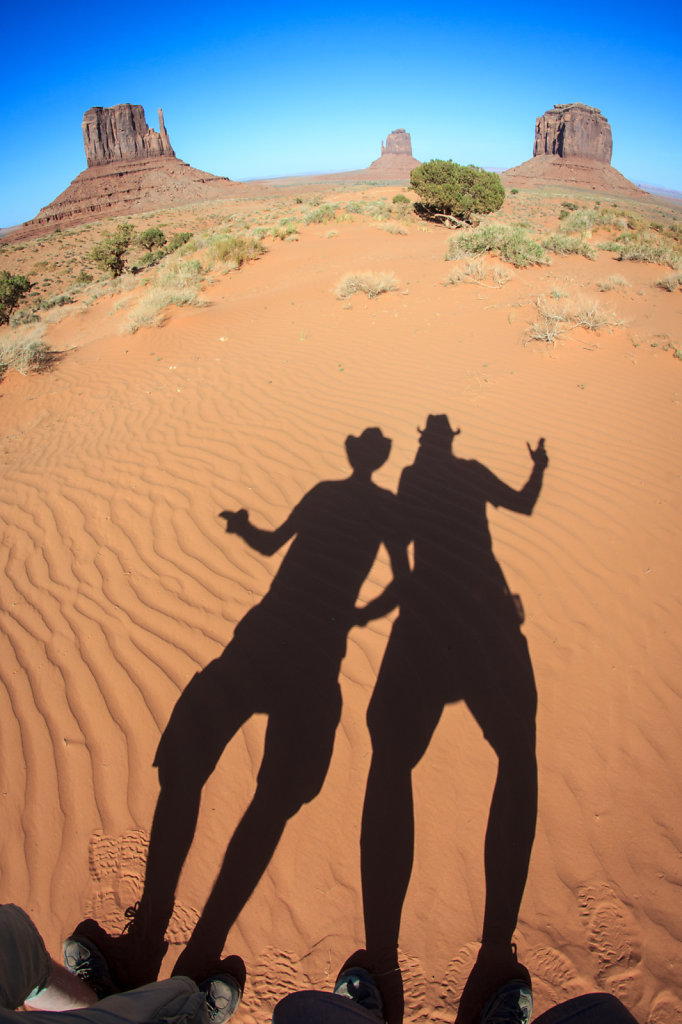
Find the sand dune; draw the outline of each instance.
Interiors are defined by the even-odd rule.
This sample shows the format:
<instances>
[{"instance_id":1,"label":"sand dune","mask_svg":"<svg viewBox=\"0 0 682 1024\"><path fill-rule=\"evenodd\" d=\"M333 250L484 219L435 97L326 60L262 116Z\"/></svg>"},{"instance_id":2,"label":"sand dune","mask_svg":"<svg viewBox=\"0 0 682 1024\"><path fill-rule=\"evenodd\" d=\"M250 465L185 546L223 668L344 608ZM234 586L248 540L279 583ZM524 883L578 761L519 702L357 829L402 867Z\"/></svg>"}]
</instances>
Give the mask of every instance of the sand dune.
<instances>
[{"instance_id":1,"label":"sand dune","mask_svg":"<svg viewBox=\"0 0 682 1024\"><path fill-rule=\"evenodd\" d=\"M598 988L618 994L641 1022L667 1024L682 1019L682 929L680 925L680 555L682 365L650 340L666 332L679 339L681 296L651 288L661 269L636 263L617 266L633 287L606 298L628 325L597 334L574 329L553 349L521 342L537 296L558 287L600 298L595 282L614 272L613 254L600 253L596 262L556 257L551 266L520 271L502 288L444 287L446 229L411 227L406 238L358 223L304 228L297 244L273 243L267 256L207 288L208 307L177 311L164 327L120 335L124 314L105 302L50 329L55 348L77 347L46 376L8 377L0 386L2 576L0 664L2 894L32 912L56 956L62 936L87 913L115 931L141 890L148 836L158 788L153 755L172 708L191 677L224 649L238 621L266 592L283 556L262 557L225 530L219 511L246 507L257 525L275 528L314 483L348 475L344 439L376 424L393 440L392 453L375 480L394 491L429 413L446 413L461 430L455 449L519 488L531 470L526 444L545 436L550 462L537 506L529 518L490 508L494 551L514 593L521 594L538 692L539 819L517 933L519 955L533 974L538 1013L561 998ZM344 710L323 792L292 819L262 880L231 933L227 949L244 957L250 975L240 1021L265 1022L276 998L298 986L330 987L343 960L364 941L360 881L360 818L371 748L364 717L394 615L352 631L341 677ZM464 705L449 705L415 774L417 853L401 925L407 1021L451 1021L480 938L484 898L482 848L496 759ZM229 746L206 788L194 843L180 882L163 973L168 974L200 911L229 837L251 796L263 746L265 718L256 715ZM337 300L332 291L345 272L392 270L400 288L377 299ZM363 602L378 593L391 577L384 549L361 593Z\"/></svg>"}]
</instances>

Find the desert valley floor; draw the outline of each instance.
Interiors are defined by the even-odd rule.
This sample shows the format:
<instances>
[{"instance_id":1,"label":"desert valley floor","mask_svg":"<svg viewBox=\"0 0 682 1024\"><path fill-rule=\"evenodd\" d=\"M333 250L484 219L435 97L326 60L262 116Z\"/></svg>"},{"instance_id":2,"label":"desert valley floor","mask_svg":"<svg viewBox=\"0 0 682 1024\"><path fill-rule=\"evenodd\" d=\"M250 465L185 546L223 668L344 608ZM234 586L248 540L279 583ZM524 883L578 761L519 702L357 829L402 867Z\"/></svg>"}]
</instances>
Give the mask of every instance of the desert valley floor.
<instances>
[{"instance_id":1,"label":"desert valley floor","mask_svg":"<svg viewBox=\"0 0 682 1024\"><path fill-rule=\"evenodd\" d=\"M0 383L0 633L0 899L21 904L34 916L54 956L74 923L90 914L115 933L140 895L150 826L159 789L154 754L175 702L193 675L222 653L241 619L267 591L284 555L262 556L226 530L221 510L246 508L256 526L275 528L316 483L349 475L344 440L376 425L394 444L375 482L395 492L402 469L413 462L427 415L445 413L459 429L454 452L480 462L515 489L524 485L532 466L527 447L545 437L549 464L532 516L487 508L495 555L514 594L520 595L537 688L538 823L515 942L533 978L537 1014L562 998L597 989L616 993L643 1024L682 1021L681 623L682 379L682 292L656 286L670 270L650 263L618 261L614 251L551 257L550 264L517 269L495 257L445 262L452 231L410 216L400 220L343 214L347 202L390 204L396 190L363 185L322 196L338 209L326 224L311 219L286 238L263 237L266 253L230 271L207 259L199 304L169 308L161 325L126 328L150 275L103 288L98 298L60 306L44 337L60 356L45 374L7 373ZM340 678L343 708L324 788L290 820L262 879L231 932L226 949L243 957L249 974L239 1022L265 1024L276 999L298 987L331 987L341 963L364 942L360 872L360 823L371 748L365 716L395 612L351 632ZM414 774L416 849L400 934L407 1022L451 1022L480 938L484 899L483 841L497 761L464 703L448 705ZM168 975L203 906L228 840L252 796L268 723L256 714L229 744L206 788L194 841L180 881L162 976ZM610 324L595 331L569 320L554 342L529 339L529 324L561 305L606 310ZM555 231L562 198L547 191L508 196L507 215ZM43 261L46 276L70 243L66 231L20 252L0 251L2 267ZM393 291L338 299L336 289L346 274L393 274ZM275 193L210 208L214 219L237 213L254 225L264 204L294 207ZM205 215L197 208L132 219L178 231ZM391 580L383 547L360 596L363 604Z\"/></svg>"}]
</instances>

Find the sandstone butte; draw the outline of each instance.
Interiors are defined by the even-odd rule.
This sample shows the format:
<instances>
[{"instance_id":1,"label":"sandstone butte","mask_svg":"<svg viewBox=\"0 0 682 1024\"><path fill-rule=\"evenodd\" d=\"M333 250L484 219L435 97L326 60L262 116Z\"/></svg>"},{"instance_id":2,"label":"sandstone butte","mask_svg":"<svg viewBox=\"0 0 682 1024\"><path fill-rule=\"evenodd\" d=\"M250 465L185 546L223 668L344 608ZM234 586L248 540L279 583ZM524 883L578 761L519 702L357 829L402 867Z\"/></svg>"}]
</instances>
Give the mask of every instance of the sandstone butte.
<instances>
[{"instance_id":1,"label":"sandstone butte","mask_svg":"<svg viewBox=\"0 0 682 1024\"><path fill-rule=\"evenodd\" d=\"M525 187L552 184L634 197L643 195L642 191L611 166L612 146L611 128L605 116L596 108L580 103L557 104L536 120L534 147L531 159L502 173L501 178L506 187L520 186Z\"/></svg>"},{"instance_id":2,"label":"sandstone butte","mask_svg":"<svg viewBox=\"0 0 682 1024\"><path fill-rule=\"evenodd\" d=\"M120 104L109 108L93 107L85 112L82 127L87 166L56 199L13 233L14 238L37 236L55 228L90 222L105 216L123 215L188 203L226 198L234 186L230 179L196 169L176 158L159 108L159 132L147 126L143 106L130 104Z\"/></svg>"}]
</instances>

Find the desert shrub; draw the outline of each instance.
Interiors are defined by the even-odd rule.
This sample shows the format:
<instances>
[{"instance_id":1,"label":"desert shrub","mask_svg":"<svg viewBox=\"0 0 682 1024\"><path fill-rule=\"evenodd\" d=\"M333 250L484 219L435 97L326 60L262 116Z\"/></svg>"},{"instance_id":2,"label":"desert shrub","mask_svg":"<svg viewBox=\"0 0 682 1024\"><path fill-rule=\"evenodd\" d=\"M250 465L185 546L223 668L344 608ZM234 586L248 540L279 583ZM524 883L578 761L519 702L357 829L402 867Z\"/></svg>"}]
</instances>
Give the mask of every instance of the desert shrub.
<instances>
[{"instance_id":1,"label":"desert shrub","mask_svg":"<svg viewBox=\"0 0 682 1024\"><path fill-rule=\"evenodd\" d=\"M283 240L298 233L298 226L299 222L290 218L282 220L272 231L272 236L281 240Z\"/></svg>"},{"instance_id":2,"label":"desert shrub","mask_svg":"<svg viewBox=\"0 0 682 1024\"><path fill-rule=\"evenodd\" d=\"M402 193L397 193L399 194L394 195L392 201L393 204L410 204L410 199Z\"/></svg>"},{"instance_id":3,"label":"desert shrub","mask_svg":"<svg viewBox=\"0 0 682 1024\"><path fill-rule=\"evenodd\" d=\"M45 298L40 301L39 309L48 310L52 308L74 303L75 301L74 297L67 293L54 295Z\"/></svg>"},{"instance_id":4,"label":"desert shrub","mask_svg":"<svg viewBox=\"0 0 682 1024\"><path fill-rule=\"evenodd\" d=\"M366 272L347 275L337 286L336 294L339 299L346 298L357 293L364 293L371 299L382 293L397 290L398 284L392 272Z\"/></svg>"},{"instance_id":5,"label":"desert shrub","mask_svg":"<svg viewBox=\"0 0 682 1024\"><path fill-rule=\"evenodd\" d=\"M159 326L165 321L164 313L170 306L199 305L198 289L201 279L201 266L198 260L192 260L181 263L176 263L160 272L138 304L131 312L128 319L128 330L132 333L145 326Z\"/></svg>"},{"instance_id":6,"label":"desert shrub","mask_svg":"<svg viewBox=\"0 0 682 1024\"><path fill-rule=\"evenodd\" d=\"M172 253L188 242L192 237L192 232L179 232L174 234L168 242L166 248L168 253Z\"/></svg>"},{"instance_id":7,"label":"desert shrub","mask_svg":"<svg viewBox=\"0 0 682 1024\"><path fill-rule=\"evenodd\" d=\"M676 273L656 281L655 284L658 287L671 292L675 291L682 286L682 273Z\"/></svg>"},{"instance_id":8,"label":"desert shrub","mask_svg":"<svg viewBox=\"0 0 682 1024\"><path fill-rule=\"evenodd\" d=\"M9 369L14 369L23 374L33 370L46 369L52 362L54 354L42 337L45 329L42 325L38 328L20 329L5 337L0 340L0 380Z\"/></svg>"},{"instance_id":9,"label":"desert shrub","mask_svg":"<svg viewBox=\"0 0 682 1024\"><path fill-rule=\"evenodd\" d=\"M517 188L513 188L510 190L511 194L515 195L519 194L519 189Z\"/></svg>"},{"instance_id":10,"label":"desert shrub","mask_svg":"<svg viewBox=\"0 0 682 1024\"><path fill-rule=\"evenodd\" d=\"M547 250L559 255L565 255L572 254L584 256L586 258L592 260L596 259L596 255L595 251L587 242L582 239L569 236L562 234L553 234L543 238L541 244Z\"/></svg>"},{"instance_id":11,"label":"desert shrub","mask_svg":"<svg viewBox=\"0 0 682 1024\"><path fill-rule=\"evenodd\" d=\"M402 226L398 224L393 223L381 224L379 229L395 235L403 235L403 236L408 234L407 230Z\"/></svg>"},{"instance_id":12,"label":"desert shrub","mask_svg":"<svg viewBox=\"0 0 682 1024\"><path fill-rule=\"evenodd\" d=\"M579 209L569 213L563 220L562 231L569 233L577 233L584 235L590 232L595 225L597 216L594 210Z\"/></svg>"},{"instance_id":13,"label":"desert shrub","mask_svg":"<svg viewBox=\"0 0 682 1024\"><path fill-rule=\"evenodd\" d=\"M592 331L624 325L624 321L611 310L605 310L596 302L579 303L572 306L564 305L549 305L543 296L539 296L536 301L539 318L531 323L527 329L525 337L526 341L540 341L555 347L560 336L573 327L579 326Z\"/></svg>"},{"instance_id":14,"label":"desert shrub","mask_svg":"<svg viewBox=\"0 0 682 1024\"><path fill-rule=\"evenodd\" d=\"M13 313L10 319L10 324L14 327L26 325L39 322L41 318L35 310L28 308L21 309Z\"/></svg>"},{"instance_id":15,"label":"desert shrub","mask_svg":"<svg viewBox=\"0 0 682 1024\"><path fill-rule=\"evenodd\" d=\"M575 307L572 311L570 315L571 320L575 325L584 327L589 330L597 331L605 327L623 326L624 321L616 316L615 312L609 310L605 310L594 301Z\"/></svg>"},{"instance_id":16,"label":"desert shrub","mask_svg":"<svg viewBox=\"0 0 682 1024\"><path fill-rule=\"evenodd\" d=\"M445 259L450 260L461 258L464 254L481 254L485 252L497 252L501 259L517 267L548 264L550 260L542 246L518 225L486 224L467 232L459 234L452 238Z\"/></svg>"},{"instance_id":17,"label":"desert shrub","mask_svg":"<svg viewBox=\"0 0 682 1024\"><path fill-rule=\"evenodd\" d=\"M215 238L211 245L211 253L216 259L229 264L238 269L247 261L258 258L265 250L260 240L244 236L228 235Z\"/></svg>"},{"instance_id":18,"label":"desert shrub","mask_svg":"<svg viewBox=\"0 0 682 1024\"><path fill-rule=\"evenodd\" d=\"M632 261L647 262L667 266L675 270L680 264L681 255L679 249L673 244L648 232L638 232L628 237L623 237L616 240L616 250L619 254L618 259L622 261Z\"/></svg>"},{"instance_id":19,"label":"desert shrub","mask_svg":"<svg viewBox=\"0 0 682 1024\"><path fill-rule=\"evenodd\" d=\"M486 214L500 209L504 202L505 192L499 175L485 171L472 165L466 166L454 163L450 160L430 160L413 169L410 175L410 184L422 201L416 208L418 212L449 216L469 223L476 214Z\"/></svg>"},{"instance_id":20,"label":"desert shrub","mask_svg":"<svg viewBox=\"0 0 682 1024\"><path fill-rule=\"evenodd\" d=\"M560 204L562 208L568 211L574 211L579 209L578 204L568 201L564 201Z\"/></svg>"},{"instance_id":21,"label":"desert shrub","mask_svg":"<svg viewBox=\"0 0 682 1024\"><path fill-rule=\"evenodd\" d=\"M84 269L81 269L76 277L75 282L78 285L83 285L91 283L93 280L93 275Z\"/></svg>"},{"instance_id":22,"label":"desert shrub","mask_svg":"<svg viewBox=\"0 0 682 1024\"><path fill-rule=\"evenodd\" d=\"M118 225L113 233L107 231L89 253L90 258L98 267L109 272L113 278L120 276L124 272L126 264L125 256L132 243L134 232L133 224L125 223Z\"/></svg>"},{"instance_id":23,"label":"desert shrub","mask_svg":"<svg viewBox=\"0 0 682 1024\"><path fill-rule=\"evenodd\" d=\"M458 267L454 268L443 283L445 285L456 285L462 283L473 283L490 288L500 288L510 280L513 274L504 268L487 266L482 260L471 260ZM493 280L489 283L489 278Z\"/></svg>"},{"instance_id":24,"label":"desert shrub","mask_svg":"<svg viewBox=\"0 0 682 1024\"><path fill-rule=\"evenodd\" d=\"M326 223L331 220L335 220L336 211L336 207L329 204L322 204L314 208L304 215L304 220L305 224L318 223Z\"/></svg>"},{"instance_id":25,"label":"desert shrub","mask_svg":"<svg viewBox=\"0 0 682 1024\"><path fill-rule=\"evenodd\" d=\"M625 278L620 275L612 275L596 284L599 290L603 292L614 290L618 290L631 287L629 283Z\"/></svg>"},{"instance_id":26,"label":"desert shrub","mask_svg":"<svg viewBox=\"0 0 682 1024\"><path fill-rule=\"evenodd\" d=\"M346 204L345 209L346 212L352 214L359 214L363 213L364 209L364 204L355 200L352 200Z\"/></svg>"},{"instance_id":27,"label":"desert shrub","mask_svg":"<svg viewBox=\"0 0 682 1024\"><path fill-rule=\"evenodd\" d=\"M158 249L165 245L167 240L165 235L161 229L157 227L151 227L139 233L136 239L136 243L150 252L154 249Z\"/></svg>"},{"instance_id":28,"label":"desert shrub","mask_svg":"<svg viewBox=\"0 0 682 1024\"><path fill-rule=\"evenodd\" d=\"M14 275L6 270L0 270L0 324L8 324L11 315L22 299L35 285L23 275Z\"/></svg>"}]
</instances>

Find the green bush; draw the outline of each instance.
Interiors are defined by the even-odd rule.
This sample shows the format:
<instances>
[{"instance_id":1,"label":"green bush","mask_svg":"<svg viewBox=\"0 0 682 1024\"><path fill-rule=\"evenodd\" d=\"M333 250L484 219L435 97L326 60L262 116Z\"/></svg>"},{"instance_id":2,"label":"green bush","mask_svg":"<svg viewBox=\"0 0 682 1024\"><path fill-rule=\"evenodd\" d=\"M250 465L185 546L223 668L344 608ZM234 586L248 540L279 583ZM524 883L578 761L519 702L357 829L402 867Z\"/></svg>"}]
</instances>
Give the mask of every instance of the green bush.
<instances>
[{"instance_id":1,"label":"green bush","mask_svg":"<svg viewBox=\"0 0 682 1024\"><path fill-rule=\"evenodd\" d=\"M175 251L183 245L187 243L192 237L192 232L180 232L173 235L167 244L166 248L169 253Z\"/></svg>"},{"instance_id":2,"label":"green bush","mask_svg":"<svg viewBox=\"0 0 682 1024\"><path fill-rule=\"evenodd\" d=\"M165 235L161 229L157 227L150 227L140 233L137 237L136 241L138 245L146 249L150 252L154 249L158 249L165 245L167 240Z\"/></svg>"},{"instance_id":3,"label":"green bush","mask_svg":"<svg viewBox=\"0 0 682 1024\"><path fill-rule=\"evenodd\" d=\"M87 271L83 269L81 269L74 282L79 285L90 284L93 280L93 275Z\"/></svg>"},{"instance_id":4,"label":"green bush","mask_svg":"<svg viewBox=\"0 0 682 1024\"><path fill-rule=\"evenodd\" d=\"M318 223L325 223L335 219L336 207L329 204L324 204L319 206L305 214L304 219L305 224Z\"/></svg>"},{"instance_id":5,"label":"green bush","mask_svg":"<svg viewBox=\"0 0 682 1024\"><path fill-rule=\"evenodd\" d=\"M451 216L469 223L476 214L486 214L500 209L504 202L505 192L499 175L485 171L472 165L464 166L448 160L430 160L411 170L410 184L422 201L421 213Z\"/></svg>"},{"instance_id":6,"label":"green bush","mask_svg":"<svg viewBox=\"0 0 682 1024\"><path fill-rule=\"evenodd\" d=\"M34 286L24 275L12 275L8 270L1 270L0 275L0 325L9 323L10 316L21 300Z\"/></svg>"},{"instance_id":7,"label":"green bush","mask_svg":"<svg viewBox=\"0 0 682 1024\"><path fill-rule=\"evenodd\" d=\"M481 254L485 252L497 252L501 259L517 267L548 264L550 260L541 244L529 236L525 230L518 225L507 225L496 223L485 225L452 238L445 259L454 260L460 258L465 254Z\"/></svg>"},{"instance_id":8,"label":"green bush","mask_svg":"<svg viewBox=\"0 0 682 1024\"><path fill-rule=\"evenodd\" d=\"M410 204L410 199L402 193L394 195L392 202L394 204Z\"/></svg>"},{"instance_id":9,"label":"green bush","mask_svg":"<svg viewBox=\"0 0 682 1024\"><path fill-rule=\"evenodd\" d=\"M89 253L91 260L102 269L108 271L115 278L121 275L126 268L125 256L132 243L134 232L133 224L125 223L119 225L113 233L106 231L102 238Z\"/></svg>"},{"instance_id":10,"label":"green bush","mask_svg":"<svg viewBox=\"0 0 682 1024\"><path fill-rule=\"evenodd\" d=\"M232 264L238 268L246 261L257 258L266 250L260 241L242 236L227 235L215 239L211 246L211 251L214 257L223 262Z\"/></svg>"}]
</instances>

